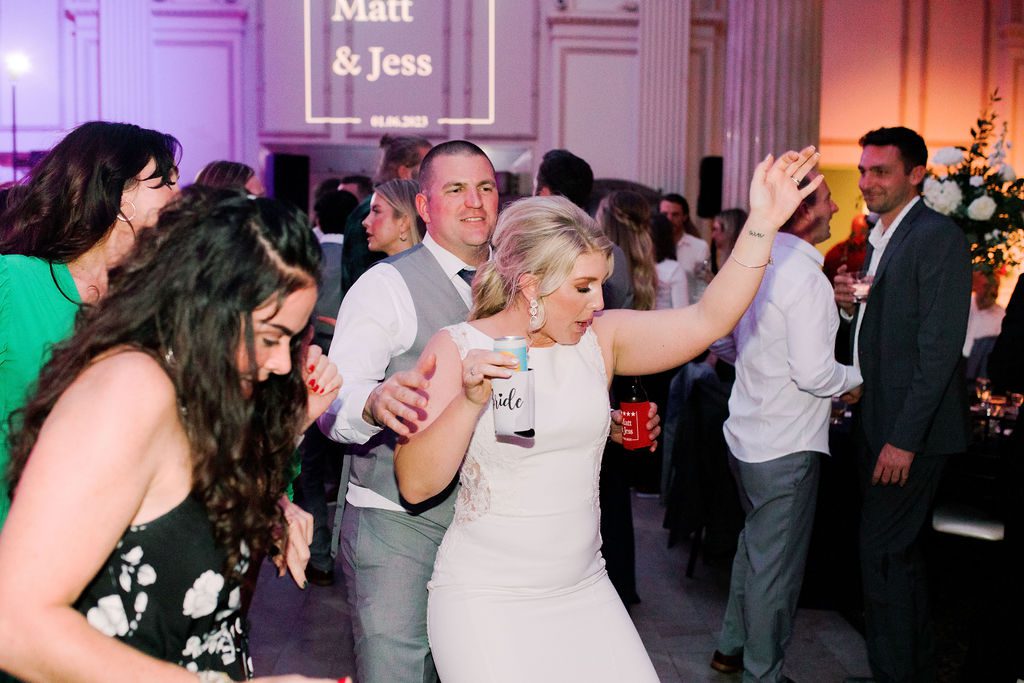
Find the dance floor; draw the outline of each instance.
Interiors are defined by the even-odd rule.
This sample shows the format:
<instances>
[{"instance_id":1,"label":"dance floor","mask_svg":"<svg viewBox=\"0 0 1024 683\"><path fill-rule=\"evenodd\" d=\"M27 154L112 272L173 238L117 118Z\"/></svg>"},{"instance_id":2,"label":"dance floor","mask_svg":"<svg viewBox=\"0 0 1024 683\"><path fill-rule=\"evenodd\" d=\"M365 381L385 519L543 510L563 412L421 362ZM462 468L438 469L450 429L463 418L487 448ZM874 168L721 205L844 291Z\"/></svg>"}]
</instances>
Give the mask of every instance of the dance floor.
<instances>
[{"instance_id":1,"label":"dance floor","mask_svg":"<svg viewBox=\"0 0 1024 683\"><path fill-rule=\"evenodd\" d=\"M694 579L685 579L684 570L689 549L686 543L666 549L667 532L661 528L663 509L656 499L633 498L637 538L638 591L643 601L630 612L663 683L738 682L740 675L723 675L710 670L708 663L715 646L727 595L728 562L699 563ZM335 677L353 672L352 634L343 581L327 588L312 586L301 592L289 578L278 579L268 563L264 566L251 610L251 646L257 675L292 673ZM840 683L848 676L865 676L869 674L863 639L837 612L801 609L797 617L795 634L788 650L786 673L797 682ZM335 574L341 577L340 562Z\"/></svg>"}]
</instances>

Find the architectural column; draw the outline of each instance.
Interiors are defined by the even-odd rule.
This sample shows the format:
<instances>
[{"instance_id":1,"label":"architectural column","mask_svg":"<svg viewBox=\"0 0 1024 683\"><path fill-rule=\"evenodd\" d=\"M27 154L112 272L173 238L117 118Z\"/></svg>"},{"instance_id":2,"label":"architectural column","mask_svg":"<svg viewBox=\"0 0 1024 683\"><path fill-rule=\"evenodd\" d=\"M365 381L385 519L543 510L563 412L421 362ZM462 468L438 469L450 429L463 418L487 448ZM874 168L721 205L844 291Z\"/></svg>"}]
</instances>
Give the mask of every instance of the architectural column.
<instances>
[{"instance_id":1,"label":"architectural column","mask_svg":"<svg viewBox=\"0 0 1024 683\"><path fill-rule=\"evenodd\" d=\"M748 206L748 189L754 167L770 152L774 154L818 143L821 84L821 52L822 0L730 0L728 12L725 99L725 132L723 170L723 208Z\"/></svg>"},{"instance_id":2,"label":"architectural column","mask_svg":"<svg viewBox=\"0 0 1024 683\"><path fill-rule=\"evenodd\" d=\"M687 173L687 125L690 35L690 0L648 0L640 6L639 39L639 64L641 73L638 106L638 181L667 192L679 192L684 187Z\"/></svg>"},{"instance_id":3,"label":"architectural column","mask_svg":"<svg viewBox=\"0 0 1024 683\"><path fill-rule=\"evenodd\" d=\"M152 88L160 85L154 84L150 66L153 42L151 30L151 3L147 0L98 0L99 34L100 115L103 120L128 122L146 126L151 125L150 107Z\"/></svg>"}]
</instances>

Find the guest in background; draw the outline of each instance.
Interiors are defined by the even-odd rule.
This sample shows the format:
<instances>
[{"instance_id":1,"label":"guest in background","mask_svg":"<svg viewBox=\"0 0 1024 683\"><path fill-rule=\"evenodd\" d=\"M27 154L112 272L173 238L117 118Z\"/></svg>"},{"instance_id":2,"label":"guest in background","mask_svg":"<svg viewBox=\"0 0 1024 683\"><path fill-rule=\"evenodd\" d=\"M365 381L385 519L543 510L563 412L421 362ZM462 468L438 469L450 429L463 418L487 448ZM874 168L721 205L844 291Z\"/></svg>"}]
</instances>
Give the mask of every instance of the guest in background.
<instances>
[{"instance_id":1,"label":"guest in background","mask_svg":"<svg viewBox=\"0 0 1024 683\"><path fill-rule=\"evenodd\" d=\"M963 231L949 218L927 207L919 196L926 172L927 146L919 134L905 127L875 129L861 138L860 187L868 209L880 215L870 233L867 274L873 277L866 299L855 299L852 276L841 266L835 278L835 298L844 315L853 321L853 359L864 377L864 395L860 405L859 460L864 497L859 528L868 656L874 678L883 681L933 681L937 674L922 537L948 455L965 451L968 444L967 402L962 351L970 305L971 257Z\"/></svg>"},{"instance_id":2,"label":"guest in background","mask_svg":"<svg viewBox=\"0 0 1024 683\"><path fill-rule=\"evenodd\" d=\"M651 236L656 264L657 286L655 305L656 310L681 307L689 305L687 293L686 280L682 268L677 260L677 252L673 238L673 226L663 214L654 214L651 219Z\"/></svg>"},{"instance_id":3,"label":"guest in background","mask_svg":"<svg viewBox=\"0 0 1024 683\"><path fill-rule=\"evenodd\" d=\"M425 232L425 225L416 210L415 201L420 187L415 180L395 179L378 185L375 189L370 204L370 211L363 223L365 229L370 250L384 253L388 256L392 256L419 244Z\"/></svg>"},{"instance_id":4,"label":"guest in background","mask_svg":"<svg viewBox=\"0 0 1024 683\"><path fill-rule=\"evenodd\" d=\"M702 237L691 219L688 201L681 195L673 192L663 196L659 204L659 212L671 222L676 252L676 260L682 270L685 280L685 294L687 303L694 303L690 295L692 281L699 266L708 259L710 254L708 242Z\"/></svg>"},{"instance_id":5,"label":"guest in background","mask_svg":"<svg viewBox=\"0 0 1024 683\"><path fill-rule=\"evenodd\" d=\"M998 568L997 585L1005 589L1005 600L993 610L993 639L986 643L989 652L981 653L985 663L998 670L999 680L1024 679L1024 658L1005 654L1016 652L1024 645L1024 622L1020 619L1024 609L1024 584L1018 574L1024 560L1024 506L1020 505L1024 497L1024 458L1019 454L1024 453L1024 409L1019 409L1015 431L1003 446L1004 483L1002 489L1005 525L1006 561ZM1024 323L1024 277L1019 277L1008 304L999 335L988 360L988 370L994 391L1024 394Z\"/></svg>"},{"instance_id":6,"label":"guest in background","mask_svg":"<svg viewBox=\"0 0 1024 683\"><path fill-rule=\"evenodd\" d=\"M384 135L379 142L383 154L373 183L379 184L395 179L417 179L421 161L432 146L428 139L417 136L398 136ZM342 267L342 297L348 291L356 280L372 265L385 256L382 252L372 252L369 248L363 223L370 210L370 195L366 195L350 216L346 226L343 248Z\"/></svg>"},{"instance_id":7,"label":"guest in background","mask_svg":"<svg viewBox=\"0 0 1024 683\"><path fill-rule=\"evenodd\" d=\"M564 196L580 208L585 210L593 189L594 175L589 163L565 149L552 149L545 153L535 177L534 192L535 196ZM601 285L606 309L631 308L634 294L626 258L620 247L613 244L613 269L607 280Z\"/></svg>"},{"instance_id":8,"label":"guest in background","mask_svg":"<svg viewBox=\"0 0 1024 683\"><path fill-rule=\"evenodd\" d=\"M624 604L628 607L641 602L636 587L635 540L632 509L631 486L638 483L645 492L651 489L651 478L655 480L661 466L653 455L645 454L643 464L633 455L627 453L620 444L608 442L601 461L600 486L602 551L610 579ZM658 282L652 241L650 231L651 207L640 194L630 191L615 191L605 196L599 205L595 219L604 234L623 250L634 294L632 309L641 310L654 310ZM629 377L613 378L611 389L613 405L617 405L617 396L622 396L628 389ZM660 383L652 399L661 401Z\"/></svg>"},{"instance_id":9,"label":"guest in background","mask_svg":"<svg viewBox=\"0 0 1024 683\"><path fill-rule=\"evenodd\" d=\"M373 192L373 182L368 176L362 175L348 175L341 178L337 189L348 191L354 195L361 202L369 195Z\"/></svg>"},{"instance_id":10,"label":"guest in background","mask_svg":"<svg viewBox=\"0 0 1024 683\"><path fill-rule=\"evenodd\" d=\"M195 184L216 188L226 188L243 190L252 196L265 196L265 187L253 168L243 163L224 160L217 160L209 163L200 170L195 179Z\"/></svg>"},{"instance_id":11,"label":"guest in background","mask_svg":"<svg viewBox=\"0 0 1024 683\"><path fill-rule=\"evenodd\" d=\"M972 295L966 336L962 351L963 356L967 358L966 375L970 381L978 377L988 377L987 364L988 358L998 336L1006 312L1004 308L996 303L999 287L999 278L995 273L987 274L975 270L972 275Z\"/></svg>"},{"instance_id":12,"label":"guest in background","mask_svg":"<svg viewBox=\"0 0 1024 683\"><path fill-rule=\"evenodd\" d=\"M607 195L600 203L595 219L607 237L622 249L626 257L634 293L632 309L637 310L653 310L657 291L657 277L653 246L649 229L651 207L640 194L630 191L616 191Z\"/></svg>"},{"instance_id":13,"label":"guest in background","mask_svg":"<svg viewBox=\"0 0 1024 683\"><path fill-rule=\"evenodd\" d=\"M334 472L333 479L337 479L338 471L331 459L343 457L341 449L322 434L314 424L307 430L300 446L301 468L298 484L301 495L301 507L312 515L313 532L306 578L315 586L328 586L334 584L334 561L325 487L329 472ZM341 302L341 257L343 233L347 219L358 203L354 195L344 190L332 190L323 194L316 202L314 208L315 223L323 231L319 241L322 257L317 299L314 311L314 342L325 354L328 350L335 330L335 317Z\"/></svg>"},{"instance_id":14,"label":"guest in background","mask_svg":"<svg viewBox=\"0 0 1024 683\"><path fill-rule=\"evenodd\" d=\"M123 123L89 122L73 130L34 167L28 181L19 192L21 198L0 217L0 349L0 472L7 470L8 449L9 418L23 404L48 356L52 345L68 337L81 304L94 304L107 293L108 273L133 248L140 233L155 224L159 210L176 194L178 141L169 135ZM6 480L0 478L0 528L3 524L9 504Z\"/></svg>"},{"instance_id":15,"label":"guest in background","mask_svg":"<svg viewBox=\"0 0 1024 683\"><path fill-rule=\"evenodd\" d=\"M301 576L300 556L293 551L308 544L307 532L277 502L287 486L296 436L331 402L341 382L335 368L314 346L307 355L301 340L314 305L319 252L302 213L279 202L197 187L161 214L158 228L140 233L134 255L110 273L109 296L78 314L74 337L56 347L11 441L13 504L0 543L0 667L25 680L95 681L100 680L196 681L226 681L247 678L251 670L240 612L239 582L251 554L277 547L296 576Z\"/></svg>"},{"instance_id":16,"label":"guest in background","mask_svg":"<svg viewBox=\"0 0 1024 683\"><path fill-rule=\"evenodd\" d=\"M849 237L830 248L825 257L824 271L830 282L832 282L840 266L845 265L848 272L855 273L859 272L862 268L867 251L867 239L869 230L877 220L877 214L867 214L857 213L851 221L851 233Z\"/></svg>"},{"instance_id":17,"label":"guest in background","mask_svg":"<svg viewBox=\"0 0 1024 683\"><path fill-rule=\"evenodd\" d=\"M322 272L318 292L318 301L315 311L316 317L314 342L326 352L333 336L334 326L334 319L341 301L341 265L344 231L348 218L359 203L353 194L343 190L333 190L321 196L314 205L313 223L320 231L318 238L322 253Z\"/></svg>"},{"instance_id":18,"label":"guest in background","mask_svg":"<svg viewBox=\"0 0 1024 683\"><path fill-rule=\"evenodd\" d=\"M729 257L736 242L740 229L747 219L747 213L738 207L721 211L713 220L711 234L712 247L710 261L710 272L704 276L707 280L716 275Z\"/></svg>"}]
</instances>

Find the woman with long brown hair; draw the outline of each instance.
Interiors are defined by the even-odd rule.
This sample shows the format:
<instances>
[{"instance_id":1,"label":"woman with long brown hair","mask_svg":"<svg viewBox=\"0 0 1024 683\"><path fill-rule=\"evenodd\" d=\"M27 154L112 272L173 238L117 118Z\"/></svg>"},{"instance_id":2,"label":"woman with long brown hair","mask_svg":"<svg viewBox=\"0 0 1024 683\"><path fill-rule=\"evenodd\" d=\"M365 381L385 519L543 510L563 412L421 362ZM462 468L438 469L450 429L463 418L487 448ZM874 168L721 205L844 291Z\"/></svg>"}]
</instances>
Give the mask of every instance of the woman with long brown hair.
<instances>
[{"instance_id":1,"label":"woman with long brown hair","mask_svg":"<svg viewBox=\"0 0 1024 683\"><path fill-rule=\"evenodd\" d=\"M293 532L279 501L288 483L296 438L335 397L341 378L320 351L302 344L316 297L319 251L307 222L298 211L274 200L252 199L235 192L195 188L161 213L157 229L143 232L132 256L109 274L109 296L78 314L73 337L55 348L11 440L12 507L0 543L0 668L26 680L97 681L107 680L184 681L227 681L250 676L238 584L251 556L286 547Z\"/></svg>"}]
</instances>

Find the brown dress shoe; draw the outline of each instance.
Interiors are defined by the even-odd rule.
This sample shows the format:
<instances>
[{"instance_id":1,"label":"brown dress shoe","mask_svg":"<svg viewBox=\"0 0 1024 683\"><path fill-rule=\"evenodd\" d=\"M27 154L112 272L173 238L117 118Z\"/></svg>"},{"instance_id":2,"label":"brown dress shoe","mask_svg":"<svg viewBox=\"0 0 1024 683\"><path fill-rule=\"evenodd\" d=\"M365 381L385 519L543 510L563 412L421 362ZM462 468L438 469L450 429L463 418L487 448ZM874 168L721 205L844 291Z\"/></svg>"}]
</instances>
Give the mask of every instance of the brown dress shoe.
<instances>
[{"instance_id":1,"label":"brown dress shoe","mask_svg":"<svg viewBox=\"0 0 1024 683\"><path fill-rule=\"evenodd\" d=\"M715 650L710 664L711 668L721 673L730 674L741 672L743 669L743 662L742 651L733 655L727 655Z\"/></svg>"}]
</instances>

